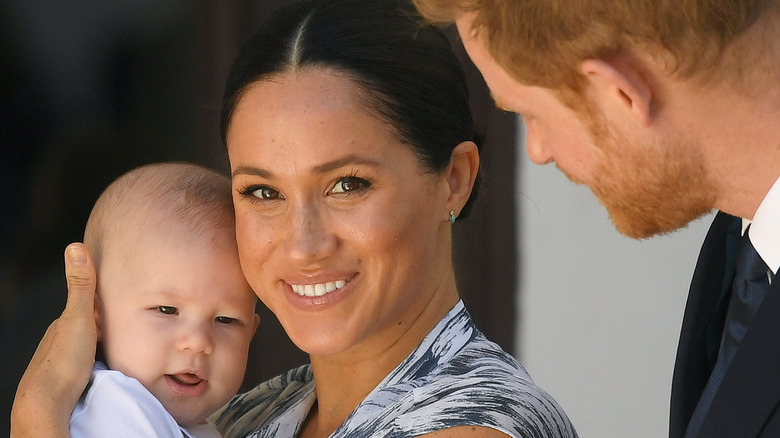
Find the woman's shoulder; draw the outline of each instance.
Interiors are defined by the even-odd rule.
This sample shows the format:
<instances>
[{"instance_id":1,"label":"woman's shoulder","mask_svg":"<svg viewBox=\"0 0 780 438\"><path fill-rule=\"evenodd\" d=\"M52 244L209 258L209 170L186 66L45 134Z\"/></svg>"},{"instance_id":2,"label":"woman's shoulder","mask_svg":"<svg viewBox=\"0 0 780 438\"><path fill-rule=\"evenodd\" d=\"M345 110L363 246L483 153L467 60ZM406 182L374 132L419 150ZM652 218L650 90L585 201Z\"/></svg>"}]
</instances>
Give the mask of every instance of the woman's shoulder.
<instances>
[{"instance_id":1,"label":"woman's shoulder","mask_svg":"<svg viewBox=\"0 0 780 438\"><path fill-rule=\"evenodd\" d=\"M459 426L485 426L500 430L512 436L576 437L576 433L563 409L547 392L537 386L521 364L497 344L489 340L477 329L464 305L460 301L428 336L418 348L373 395L375 405L383 405L388 412L399 413L395 426L424 433Z\"/></svg>"},{"instance_id":2,"label":"woman's shoulder","mask_svg":"<svg viewBox=\"0 0 780 438\"><path fill-rule=\"evenodd\" d=\"M495 343L486 338L474 325L464 307L450 318L448 326L439 333L426 354L421 354L417 362L417 369L425 372L415 371L407 374L416 386L435 388L445 382L448 387L465 391L472 389L485 392L488 396L518 393L522 395L539 393L540 398L550 397L537 386L522 365L512 356Z\"/></svg>"},{"instance_id":3,"label":"woman's shoulder","mask_svg":"<svg viewBox=\"0 0 780 438\"><path fill-rule=\"evenodd\" d=\"M465 343L459 343L455 352L451 351L444 357L426 353L400 376L384 382L362 403L345 425L346 436L371 436L381 430L387 436L405 436L423 434L460 426L481 426L501 431L511 436L540 436L562 438L572 438L577 436L566 414L550 395L536 385L520 364L496 344L489 341L478 331L473 331Z\"/></svg>"},{"instance_id":4,"label":"woman's shoulder","mask_svg":"<svg viewBox=\"0 0 780 438\"><path fill-rule=\"evenodd\" d=\"M227 405L211 416L211 420L225 437L246 435L296 412L301 405L313 401L314 393L314 386L311 366L307 364L291 370L262 383L247 392L236 395Z\"/></svg>"},{"instance_id":5,"label":"woman's shoulder","mask_svg":"<svg viewBox=\"0 0 780 438\"><path fill-rule=\"evenodd\" d=\"M432 373L438 379L450 377L459 379L463 377L470 377L476 379L492 380L504 382L504 387L508 390L516 387L535 386L531 377L522 365L511 355L505 351L497 344L489 340L481 333L477 332L471 340L449 360Z\"/></svg>"},{"instance_id":6,"label":"woman's shoulder","mask_svg":"<svg viewBox=\"0 0 780 438\"><path fill-rule=\"evenodd\" d=\"M448 362L418 382L416 399L428 401L417 406L413 415L420 421L428 417L432 422L441 422L435 427L472 424L493 427L514 436L577 437L576 432L564 411L554 398L536 384L520 363L496 344L479 334Z\"/></svg>"}]
</instances>

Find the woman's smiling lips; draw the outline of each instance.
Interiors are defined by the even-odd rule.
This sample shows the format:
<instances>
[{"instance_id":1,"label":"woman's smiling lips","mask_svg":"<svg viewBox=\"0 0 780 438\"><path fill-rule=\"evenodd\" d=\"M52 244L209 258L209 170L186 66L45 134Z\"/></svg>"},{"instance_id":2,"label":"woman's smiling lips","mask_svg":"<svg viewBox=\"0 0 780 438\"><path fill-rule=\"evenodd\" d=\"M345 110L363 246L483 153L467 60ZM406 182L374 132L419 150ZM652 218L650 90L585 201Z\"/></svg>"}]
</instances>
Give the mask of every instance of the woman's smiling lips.
<instances>
[{"instance_id":1,"label":"woman's smiling lips","mask_svg":"<svg viewBox=\"0 0 780 438\"><path fill-rule=\"evenodd\" d=\"M321 296L334 291L335 290L343 288L346 284L348 280L338 280L336 281L330 281L325 283L309 284L292 284L290 285L293 291L302 296L314 297Z\"/></svg>"},{"instance_id":2,"label":"woman's smiling lips","mask_svg":"<svg viewBox=\"0 0 780 438\"><path fill-rule=\"evenodd\" d=\"M312 309L312 306L319 307L326 304L331 304L341 300L344 293L352 288L348 287L359 274L353 273L351 274L337 274L325 276L319 276L319 278L310 278L298 276L283 281L289 289L291 293L292 301L295 305L307 309Z\"/></svg>"}]
</instances>

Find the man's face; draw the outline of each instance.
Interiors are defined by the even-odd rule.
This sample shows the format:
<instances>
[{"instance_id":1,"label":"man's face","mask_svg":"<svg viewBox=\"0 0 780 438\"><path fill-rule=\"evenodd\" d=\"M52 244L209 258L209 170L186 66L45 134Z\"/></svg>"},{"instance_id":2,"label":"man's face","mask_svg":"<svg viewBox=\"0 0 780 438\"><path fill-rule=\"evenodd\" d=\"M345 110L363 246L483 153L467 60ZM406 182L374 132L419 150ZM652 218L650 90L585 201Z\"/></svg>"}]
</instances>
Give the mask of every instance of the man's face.
<instances>
[{"instance_id":1,"label":"man's face","mask_svg":"<svg viewBox=\"0 0 780 438\"><path fill-rule=\"evenodd\" d=\"M554 163L573 182L587 185L606 208L618 231L632 238L643 238L677 229L713 209L715 189L705 172L697 141L690 136L669 133L651 138L631 132L622 132L609 125L597 110L587 108L577 111L566 105L549 89L522 84L509 75L491 56L482 37L471 32L472 15L462 15L456 22L467 52L482 74L498 106L523 116L527 131L526 143L529 159L538 164Z\"/></svg>"}]
</instances>

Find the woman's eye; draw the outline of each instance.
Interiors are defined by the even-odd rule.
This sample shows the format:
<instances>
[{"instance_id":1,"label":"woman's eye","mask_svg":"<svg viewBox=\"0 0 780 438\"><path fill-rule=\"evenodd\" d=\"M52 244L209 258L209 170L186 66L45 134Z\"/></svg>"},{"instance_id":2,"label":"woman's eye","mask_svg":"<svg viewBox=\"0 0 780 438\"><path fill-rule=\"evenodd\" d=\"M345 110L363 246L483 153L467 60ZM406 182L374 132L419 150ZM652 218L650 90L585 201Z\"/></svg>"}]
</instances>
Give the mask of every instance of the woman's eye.
<instances>
[{"instance_id":1,"label":"woman's eye","mask_svg":"<svg viewBox=\"0 0 780 438\"><path fill-rule=\"evenodd\" d=\"M281 196L278 191L269 187L259 187L251 192L252 195L260 199L267 200L273 200L277 199Z\"/></svg>"},{"instance_id":2,"label":"woman's eye","mask_svg":"<svg viewBox=\"0 0 780 438\"><path fill-rule=\"evenodd\" d=\"M176 307L168 306L157 306L156 309L160 312L164 314L170 315L174 315L178 314L178 310Z\"/></svg>"},{"instance_id":3,"label":"woman's eye","mask_svg":"<svg viewBox=\"0 0 780 438\"><path fill-rule=\"evenodd\" d=\"M278 199L282 197L279 191L268 186L262 185L250 185L243 188L238 188L238 193L243 197L253 199L254 198L261 200L274 200Z\"/></svg>"},{"instance_id":4,"label":"woman's eye","mask_svg":"<svg viewBox=\"0 0 780 438\"><path fill-rule=\"evenodd\" d=\"M215 318L215 322L222 324L230 324L236 321L236 319L234 318L222 316L219 316Z\"/></svg>"},{"instance_id":5,"label":"woman's eye","mask_svg":"<svg viewBox=\"0 0 780 438\"><path fill-rule=\"evenodd\" d=\"M371 184L369 182L361 178L355 177L345 177L347 178L342 178L337 181L332 191L334 193L346 193L353 192L364 189L368 188Z\"/></svg>"}]
</instances>

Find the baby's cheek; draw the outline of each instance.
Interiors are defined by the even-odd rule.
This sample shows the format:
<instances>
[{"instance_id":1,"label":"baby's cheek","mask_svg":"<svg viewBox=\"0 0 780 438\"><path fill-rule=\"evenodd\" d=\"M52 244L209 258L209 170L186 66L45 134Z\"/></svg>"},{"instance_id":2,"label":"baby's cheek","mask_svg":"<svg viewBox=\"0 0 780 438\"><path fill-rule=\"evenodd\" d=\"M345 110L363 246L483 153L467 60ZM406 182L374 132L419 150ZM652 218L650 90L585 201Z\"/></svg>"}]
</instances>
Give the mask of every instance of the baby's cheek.
<instances>
[{"instance_id":1,"label":"baby's cheek","mask_svg":"<svg viewBox=\"0 0 780 438\"><path fill-rule=\"evenodd\" d=\"M220 373L224 382L224 387L228 393L228 399L234 395L238 390L242 382L246 369L249 345L251 338L247 336L242 336L237 339L233 339L229 344L230 346L229 351L225 352L222 362L218 367Z\"/></svg>"}]
</instances>

